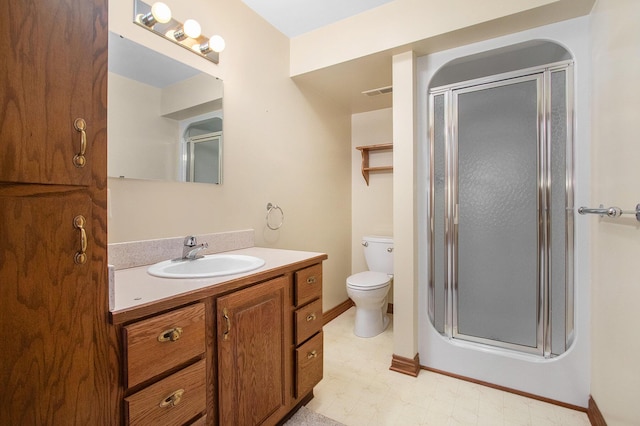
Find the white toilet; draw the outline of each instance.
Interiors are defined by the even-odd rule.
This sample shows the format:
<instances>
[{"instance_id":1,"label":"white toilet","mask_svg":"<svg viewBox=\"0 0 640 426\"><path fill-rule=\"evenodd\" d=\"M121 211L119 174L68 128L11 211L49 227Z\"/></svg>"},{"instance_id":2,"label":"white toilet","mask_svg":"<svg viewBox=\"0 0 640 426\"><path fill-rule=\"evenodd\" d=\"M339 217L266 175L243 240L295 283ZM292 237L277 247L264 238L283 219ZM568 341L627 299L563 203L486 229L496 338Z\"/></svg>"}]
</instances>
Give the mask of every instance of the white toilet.
<instances>
[{"instance_id":1,"label":"white toilet","mask_svg":"<svg viewBox=\"0 0 640 426\"><path fill-rule=\"evenodd\" d=\"M366 261L369 271L357 273L348 277L346 281L347 293L354 302L356 307L354 334L360 337L373 337L383 332L389 324L389 319L387 315L387 296L393 276L393 241L391 237L365 236L362 241Z\"/></svg>"}]
</instances>

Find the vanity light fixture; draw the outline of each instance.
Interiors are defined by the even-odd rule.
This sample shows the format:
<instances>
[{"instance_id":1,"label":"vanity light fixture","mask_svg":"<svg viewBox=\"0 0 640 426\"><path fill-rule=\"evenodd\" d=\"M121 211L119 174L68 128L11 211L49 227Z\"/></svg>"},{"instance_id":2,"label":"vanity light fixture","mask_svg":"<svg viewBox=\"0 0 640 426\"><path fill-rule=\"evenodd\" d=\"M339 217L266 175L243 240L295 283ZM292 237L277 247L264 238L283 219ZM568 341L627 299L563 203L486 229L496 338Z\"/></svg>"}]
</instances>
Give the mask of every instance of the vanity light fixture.
<instances>
[{"instance_id":1,"label":"vanity light fixture","mask_svg":"<svg viewBox=\"0 0 640 426\"><path fill-rule=\"evenodd\" d=\"M141 0L134 0L134 23L201 56L206 59L217 64L219 61L219 53L224 49L225 45L224 39L220 35L215 35L210 38L205 37L201 33L201 26L195 19L188 19L183 23L172 18L171 9L165 4L160 2L156 2L150 5Z\"/></svg>"}]
</instances>

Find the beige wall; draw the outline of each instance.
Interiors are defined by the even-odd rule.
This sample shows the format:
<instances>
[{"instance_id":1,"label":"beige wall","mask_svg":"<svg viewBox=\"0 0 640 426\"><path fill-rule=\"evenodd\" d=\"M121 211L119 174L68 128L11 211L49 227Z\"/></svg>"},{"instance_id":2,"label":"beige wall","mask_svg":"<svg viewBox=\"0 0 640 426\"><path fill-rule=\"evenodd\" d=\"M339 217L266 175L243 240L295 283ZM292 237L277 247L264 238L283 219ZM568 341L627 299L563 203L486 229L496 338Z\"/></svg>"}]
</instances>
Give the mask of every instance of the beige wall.
<instances>
[{"instance_id":1,"label":"beige wall","mask_svg":"<svg viewBox=\"0 0 640 426\"><path fill-rule=\"evenodd\" d=\"M509 25L512 31L520 30L584 14L588 12L593 0L488 0L480 1L458 0L395 0L381 6L291 39L291 75L298 75L332 65L373 54L420 42L431 38L505 17L509 17ZM495 32L501 25L494 25L492 38L500 34ZM443 49L433 45L429 48ZM517 17L509 16L521 14Z\"/></svg>"},{"instance_id":2,"label":"beige wall","mask_svg":"<svg viewBox=\"0 0 640 426\"><path fill-rule=\"evenodd\" d=\"M411 359L417 355L418 349L417 333L418 329L418 273L417 254L418 250L417 201L417 104L416 100L417 94L416 58L414 52L410 51L393 56L393 124L394 158L393 206L394 223L393 227L394 241L394 354Z\"/></svg>"},{"instance_id":3,"label":"beige wall","mask_svg":"<svg viewBox=\"0 0 640 426\"><path fill-rule=\"evenodd\" d=\"M240 1L192 0L188 2L167 0L177 19L183 20L196 15L201 22L204 35L218 33L224 36L228 47L220 56L220 65L215 65L131 23L131 2L110 1L110 30L220 78L224 81L224 185L170 183L113 179L109 180L110 196L109 243L251 228L256 229L256 244L262 246L325 252L330 256L324 267L324 310L329 309L345 300L344 279L351 272L350 115L315 94L303 93L288 76L289 58L288 39L260 18ZM281 206L285 214L284 226L278 231L271 231L265 228L266 205L270 202Z\"/></svg>"},{"instance_id":4,"label":"beige wall","mask_svg":"<svg viewBox=\"0 0 640 426\"><path fill-rule=\"evenodd\" d=\"M352 135L351 143L352 147L351 154L352 198L351 202L352 214L351 246L352 250L351 272L355 273L368 270L361 241L362 237L368 235L393 236L393 173L389 171L370 173L368 186L365 181L361 171L362 157L361 152L355 147L389 143L393 142L392 109L388 108L352 115L351 119ZM386 151L370 152L370 166L391 166L393 162L393 151ZM393 303L393 287L389 293L389 301ZM380 96L392 96L388 94Z\"/></svg>"},{"instance_id":5,"label":"beige wall","mask_svg":"<svg viewBox=\"0 0 640 426\"><path fill-rule=\"evenodd\" d=\"M640 200L638 185L640 179L638 129L640 114L640 34L638 26L640 22L640 3L636 0L598 0L592 14L593 96L592 153L593 163L591 201L594 207L601 203L632 210ZM640 322L640 269L638 259L640 251L640 226L633 216L624 216L618 219L604 219L592 218L592 263L593 267L592 298L592 395L603 414L609 426L640 424L640 366L639 360L640 348L637 327Z\"/></svg>"},{"instance_id":6,"label":"beige wall","mask_svg":"<svg viewBox=\"0 0 640 426\"><path fill-rule=\"evenodd\" d=\"M393 230L393 172L370 173L368 186L365 181L361 172L362 154L355 147L388 143L392 143L392 108L385 109L352 115L352 137L351 164L352 186L352 257L351 268L353 273L367 270L363 249L361 245L361 238L366 235L392 236ZM388 166L393 164L393 151L379 151L370 154L370 166Z\"/></svg>"}]
</instances>

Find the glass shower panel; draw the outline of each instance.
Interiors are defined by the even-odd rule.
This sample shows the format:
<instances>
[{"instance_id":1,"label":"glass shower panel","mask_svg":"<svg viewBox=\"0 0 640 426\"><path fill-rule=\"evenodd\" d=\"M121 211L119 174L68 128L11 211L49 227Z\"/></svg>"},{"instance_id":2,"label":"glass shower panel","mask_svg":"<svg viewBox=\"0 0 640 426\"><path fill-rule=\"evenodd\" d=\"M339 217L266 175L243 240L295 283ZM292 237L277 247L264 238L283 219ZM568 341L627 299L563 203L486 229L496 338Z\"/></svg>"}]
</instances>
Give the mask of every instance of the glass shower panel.
<instances>
[{"instance_id":1,"label":"glass shower panel","mask_svg":"<svg viewBox=\"0 0 640 426\"><path fill-rule=\"evenodd\" d=\"M219 156L220 150L220 138L216 138L211 140L201 141L193 144L194 148L194 161L193 163L194 171L193 182L199 182L220 184L220 174L219 170L220 160Z\"/></svg>"},{"instance_id":2,"label":"glass shower panel","mask_svg":"<svg viewBox=\"0 0 640 426\"><path fill-rule=\"evenodd\" d=\"M566 238L567 220L567 192L567 182L570 182L567 173L567 146L572 146L568 143L567 106L567 71L563 70L550 73L550 118L548 136L549 143L551 183L550 206L550 259L551 325L551 353L556 354L561 354L566 351L567 335L567 330L572 322L573 312L567 327L566 314L567 297L572 298L572 280L567 278L567 257L573 251L567 246L572 239Z\"/></svg>"},{"instance_id":3,"label":"glass shower panel","mask_svg":"<svg viewBox=\"0 0 640 426\"><path fill-rule=\"evenodd\" d=\"M445 253L441 248L445 246L445 176L446 172L445 159L445 93L432 96L432 137L434 142L432 146L432 160L431 164L433 188L433 193L431 198L432 208L432 239L431 246L432 266L431 275L432 307L432 323L441 334L445 332L446 291L445 287L447 280L447 271Z\"/></svg>"},{"instance_id":4,"label":"glass shower panel","mask_svg":"<svg viewBox=\"0 0 640 426\"><path fill-rule=\"evenodd\" d=\"M453 225L457 224L455 281L453 331L455 337L479 341L489 340L538 349L540 287L538 258L539 228L538 213L539 193L538 189L539 171L539 128L541 76L532 76L456 90L453 95L453 110L457 112L454 154L457 150L457 205L453 215Z\"/></svg>"},{"instance_id":5,"label":"glass shower panel","mask_svg":"<svg viewBox=\"0 0 640 426\"><path fill-rule=\"evenodd\" d=\"M187 140L185 145L186 153L186 181L193 182L220 184L222 179L222 160L221 156L222 150L222 140L221 131L207 135L197 136Z\"/></svg>"}]
</instances>

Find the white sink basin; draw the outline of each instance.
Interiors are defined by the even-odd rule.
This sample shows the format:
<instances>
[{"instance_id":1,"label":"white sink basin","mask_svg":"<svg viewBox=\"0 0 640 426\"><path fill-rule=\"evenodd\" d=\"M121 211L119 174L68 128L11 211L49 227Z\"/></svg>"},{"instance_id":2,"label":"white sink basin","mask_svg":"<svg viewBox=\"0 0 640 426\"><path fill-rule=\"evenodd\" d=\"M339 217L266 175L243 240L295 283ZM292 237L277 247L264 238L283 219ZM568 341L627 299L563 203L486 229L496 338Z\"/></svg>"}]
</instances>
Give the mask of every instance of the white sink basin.
<instances>
[{"instance_id":1,"label":"white sink basin","mask_svg":"<svg viewBox=\"0 0 640 426\"><path fill-rule=\"evenodd\" d=\"M157 263L148 268L148 273L157 277L170 278L203 278L221 276L235 274L250 271L259 268L265 264L264 260L257 257L244 255L222 254L216 254L207 256L194 260L181 260L177 261L169 260Z\"/></svg>"}]
</instances>

